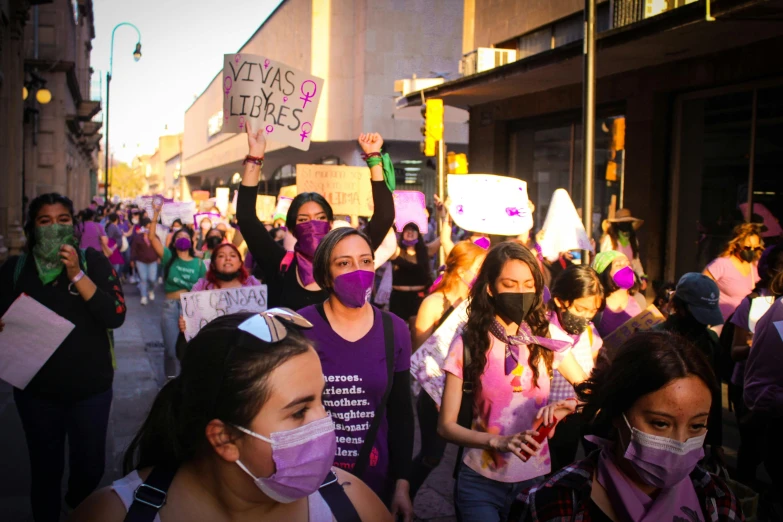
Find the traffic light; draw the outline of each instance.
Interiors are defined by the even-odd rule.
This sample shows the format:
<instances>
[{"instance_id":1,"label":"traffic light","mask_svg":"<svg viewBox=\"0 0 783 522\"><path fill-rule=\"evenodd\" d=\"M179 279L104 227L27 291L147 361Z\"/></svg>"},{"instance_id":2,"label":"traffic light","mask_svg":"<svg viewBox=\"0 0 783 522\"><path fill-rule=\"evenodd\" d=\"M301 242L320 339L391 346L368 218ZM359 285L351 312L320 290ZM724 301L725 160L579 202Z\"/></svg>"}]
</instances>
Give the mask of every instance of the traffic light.
<instances>
[{"instance_id":1,"label":"traffic light","mask_svg":"<svg viewBox=\"0 0 783 522\"><path fill-rule=\"evenodd\" d=\"M424 141L422 144L422 151L426 156L431 157L437 154L436 143L443 139L443 116L444 110L443 105L443 101L438 99L431 99L426 101L426 105L422 107L421 112L424 119L424 124L421 128L422 135L424 136Z\"/></svg>"}]
</instances>

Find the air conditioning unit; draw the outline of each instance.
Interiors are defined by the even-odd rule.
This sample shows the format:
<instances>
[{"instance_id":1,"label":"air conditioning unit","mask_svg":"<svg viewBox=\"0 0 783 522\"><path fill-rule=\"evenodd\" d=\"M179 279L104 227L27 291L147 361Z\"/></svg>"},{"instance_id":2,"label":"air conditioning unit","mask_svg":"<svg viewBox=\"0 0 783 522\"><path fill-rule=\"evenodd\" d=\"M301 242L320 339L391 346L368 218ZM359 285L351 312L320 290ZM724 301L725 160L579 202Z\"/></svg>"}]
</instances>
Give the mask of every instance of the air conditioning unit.
<instances>
[{"instance_id":1,"label":"air conditioning unit","mask_svg":"<svg viewBox=\"0 0 783 522\"><path fill-rule=\"evenodd\" d=\"M513 49L491 48L479 48L464 55L460 63L460 73L464 76L468 76L495 68L513 62L517 60L517 50Z\"/></svg>"}]
</instances>

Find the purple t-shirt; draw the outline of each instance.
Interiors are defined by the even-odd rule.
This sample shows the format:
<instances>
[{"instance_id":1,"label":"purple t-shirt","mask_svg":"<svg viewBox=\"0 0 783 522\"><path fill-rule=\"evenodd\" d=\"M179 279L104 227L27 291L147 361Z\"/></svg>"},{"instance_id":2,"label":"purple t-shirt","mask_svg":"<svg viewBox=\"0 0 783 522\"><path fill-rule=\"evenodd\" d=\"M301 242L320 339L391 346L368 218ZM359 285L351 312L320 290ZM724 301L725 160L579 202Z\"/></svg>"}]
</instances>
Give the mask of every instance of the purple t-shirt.
<instances>
[{"instance_id":1,"label":"purple t-shirt","mask_svg":"<svg viewBox=\"0 0 783 522\"><path fill-rule=\"evenodd\" d=\"M602 317L600 323L596 326L601 337L605 338L630 319L640 314L642 311L641 307L633 296L629 296L628 302L624 310L614 312L607 308L602 313Z\"/></svg>"},{"instance_id":2,"label":"purple t-shirt","mask_svg":"<svg viewBox=\"0 0 783 522\"><path fill-rule=\"evenodd\" d=\"M744 399L747 406L755 413L764 413L771 417L779 417L783 415L783 382L781 378L783 372L783 302L779 298L770 309L757 323L749 356L747 361L745 373Z\"/></svg>"},{"instance_id":3,"label":"purple t-shirt","mask_svg":"<svg viewBox=\"0 0 783 522\"><path fill-rule=\"evenodd\" d=\"M744 298L734 312L731 321L731 323L749 332L753 333L758 320L765 315L774 302L774 298L768 295L767 290L762 290L759 297L751 300L749 296ZM735 364L731 380L731 383L737 386L743 386L746 361L740 361Z\"/></svg>"},{"instance_id":4,"label":"purple t-shirt","mask_svg":"<svg viewBox=\"0 0 783 522\"><path fill-rule=\"evenodd\" d=\"M80 245L81 250L91 247L100 252L102 252L102 243L100 238L106 236L106 233L104 229L98 222L88 221L82 224L82 233Z\"/></svg>"},{"instance_id":5,"label":"purple t-shirt","mask_svg":"<svg viewBox=\"0 0 783 522\"><path fill-rule=\"evenodd\" d=\"M755 263L751 264L751 272L747 275L741 274L729 257L718 257L709 264L706 268L715 280L720 291L719 302L719 306L725 322L729 316L733 313L743 299L752 292L759 279L757 271L757 267Z\"/></svg>"},{"instance_id":6,"label":"purple t-shirt","mask_svg":"<svg viewBox=\"0 0 783 522\"><path fill-rule=\"evenodd\" d=\"M373 307L375 314L373 327L363 338L355 342L347 341L334 332L329 324L318 312L315 306L311 305L297 312L313 323L313 328L302 332L312 342L320 358L326 382L324 404L335 423L337 442L335 466L349 471L353 469L369 428L384 394L387 385L385 349L381 311ZM389 463L388 424L384 417L381 422L363 479L379 496L385 493ZM394 372L410 371L411 339L407 324L392 314L394 329Z\"/></svg>"}]
</instances>

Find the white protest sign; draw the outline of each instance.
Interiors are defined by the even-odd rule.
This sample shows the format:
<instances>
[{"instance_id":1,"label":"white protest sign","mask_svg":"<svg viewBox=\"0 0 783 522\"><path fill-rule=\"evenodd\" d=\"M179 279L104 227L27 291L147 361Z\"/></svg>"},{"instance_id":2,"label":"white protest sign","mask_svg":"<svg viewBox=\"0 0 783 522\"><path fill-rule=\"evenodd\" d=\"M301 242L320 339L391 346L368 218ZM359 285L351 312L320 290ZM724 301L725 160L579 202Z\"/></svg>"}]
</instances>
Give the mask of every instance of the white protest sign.
<instances>
[{"instance_id":1,"label":"white protest sign","mask_svg":"<svg viewBox=\"0 0 783 522\"><path fill-rule=\"evenodd\" d=\"M224 98L223 110L224 118L222 133L244 133L248 123L254 129L263 128L268 139L302 150L309 150L316 113L323 88L323 79L262 56L246 54L226 54L224 58L224 68L222 76L222 87Z\"/></svg>"},{"instance_id":2,"label":"white protest sign","mask_svg":"<svg viewBox=\"0 0 783 522\"><path fill-rule=\"evenodd\" d=\"M189 202L180 202L164 203L164 204L161 210L161 219L163 224L170 227L175 219L180 219L182 223L186 225L190 223L192 217L196 212L196 206L195 202L191 201Z\"/></svg>"},{"instance_id":3,"label":"white protest sign","mask_svg":"<svg viewBox=\"0 0 783 522\"><path fill-rule=\"evenodd\" d=\"M448 175L448 192L451 203L449 209L451 217L460 228L472 232L510 236L514 236L529 232L533 225L532 214L530 210L526 182L516 178L503 176L480 174Z\"/></svg>"},{"instance_id":4,"label":"white protest sign","mask_svg":"<svg viewBox=\"0 0 783 522\"><path fill-rule=\"evenodd\" d=\"M573 250L586 250L594 252L592 245L570 197L567 191L563 189L557 189L553 194L546 218L538 238L538 243L542 250L542 254L546 259L553 261L557 259L561 253Z\"/></svg>"},{"instance_id":5,"label":"white protest sign","mask_svg":"<svg viewBox=\"0 0 783 522\"><path fill-rule=\"evenodd\" d=\"M188 341L194 337L201 328L217 317L242 312L262 312L267 310L267 285L261 285L236 288L183 293L180 297L182 312L186 325L185 336Z\"/></svg>"},{"instance_id":6,"label":"white protest sign","mask_svg":"<svg viewBox=\"0 0 783 522\"><path fill-rule=\"evenodd\" d=\"M222 215L228 215L229 206L230 188L228 187L218 187L215 189L216 195L216 201L215 205L219 210Z\"/></svg>"},{"instance_id":7,"label":"white protest sign","mask_svg":"<svg viewBox=\"0 0 783 522\"><path fill-rule=\"evenodd\" d=\"M419 230L422 235L427 234L428 230L428 218L426 212L426 207L425 196L422 192L395 190L393 193L395 212L395 226L398 232L402 232L406 225L412 223L418 226Z\"/></svg>"},{"instance_id":8,"label":"white protest sign","mask_svg":"<svg viewBox=\"0 0 783 522\"><path fill-rule=\"evenodd\" d=\"M460 335L467 321L467 308L470 300L465 299L457 306L448 317L412 356L410 370L411 374L421 385L424 390L431 396L438 406L440 406L445 382L445 375L442 368L452 342Z\"/></svg>"},{"instance_id":9,"label":"white protest sign","mask_svg":"<svg viewBox=\"0 0 783 522\"><path fill-rule=\"evenodd\" d=\"M0 335L0 378L12 385L23 390L72 331L75 325L26 294L21 294L12 304L2 318L4 328Z\"/></svg>"}]
</instances>

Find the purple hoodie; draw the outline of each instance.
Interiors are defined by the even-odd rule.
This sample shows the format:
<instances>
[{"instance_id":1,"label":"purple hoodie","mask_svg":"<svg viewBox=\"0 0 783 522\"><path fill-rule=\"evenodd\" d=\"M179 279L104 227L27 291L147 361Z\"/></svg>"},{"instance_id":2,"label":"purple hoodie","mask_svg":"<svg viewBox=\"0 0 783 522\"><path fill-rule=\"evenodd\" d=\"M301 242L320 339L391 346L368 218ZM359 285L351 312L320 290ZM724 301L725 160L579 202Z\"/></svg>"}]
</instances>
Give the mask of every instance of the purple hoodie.
<instances>
[{"instance_id":1,"label":"purple hoodie","mask_svg":"<svg viewBox=\"0 0 783 522\"><path fill-rule=\"evenodd\" d=\"M755 413L761 413L774 417L783 417L783 299L778 299L770 309L757 323L752 344L745 371L744 399L747 406Z\"/></svg>"}]
</instances>

